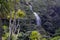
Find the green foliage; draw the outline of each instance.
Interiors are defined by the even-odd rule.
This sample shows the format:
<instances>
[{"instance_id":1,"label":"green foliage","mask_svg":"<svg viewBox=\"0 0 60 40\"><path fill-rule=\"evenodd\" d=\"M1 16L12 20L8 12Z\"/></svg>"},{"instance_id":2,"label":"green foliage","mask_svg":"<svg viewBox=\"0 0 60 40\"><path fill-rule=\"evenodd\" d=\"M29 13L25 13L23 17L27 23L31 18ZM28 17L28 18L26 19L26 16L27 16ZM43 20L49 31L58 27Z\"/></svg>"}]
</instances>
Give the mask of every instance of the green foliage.
<instances>
[{"instance_id":1,"label":"green foliage","mask_svg":"<svg viewBox=\"0 0 60 40\"><path fill-rule=\"evenodd\" d=\"M4 34L2 36L2 40L7 40L7 39L9 35L8 31L7 33L8 29L7 31L8 27L9 26L3 25L2 27L4 30Z\"/></svg>"},{"instance_id":2,"label":"green foliage","mask_svg":"<svg viewBox=\"0 0 60 40\"><path fill-rule=\"evenodd\" d=\"M4 30L7 30L8 28L8 26L4 25L2 26Z\"/></svg>"},{"instance_id":3,"label":"green foliage","mask_svg":"<svg viewBox=\"0 0 60 40\"><path fill-rule=\"evenodd\" d=\"M6 1L7 0L0 0L0 6L1 4L0 11L0 17L4 17L5 15L5 18L8 11L9 13L8 9L9 11L9 7Z\"/></svg>"},{"instance_id":4,"label":"green foliage","mask_svg":"<svg viewBox=\"0 0 60 40\"><path fill-rule=\"evenodd\" d=\"M9 36L9 33L7 32L2 36L2 40L7 40ZM18 38L18 34L16 34L12 33L12 37L11 35L12 40L17 40Z\"/></svg>"},{"instance_id":5,"label":"green foliage","mask_svg":"<svg viewBox=\"0 0 60 40\"><path fill-rule=\"evenodd\" d=\"M55 31L55 35L60 35L60 28L59 28Z\"/></svg>"},{"instance_id":6,"label":"green foliage","mask_svg":"<svg viewBox=\"0 0 60 40\"><path fill-rule=\"evenodd\" d=\"M42 38L42 40L48 40L46 38Z\"/></svg>"},{"instance_id":7,"label":"green foliage","mask_svg":"<svg viewBox=\"0 0 60 40\"><path fill-rule=\"evenodd\" d=\"M25 12L19 9L16 13L18 17L16 18L21 17L19 18L25 17Z\"/></svg>"},{"instance_id":8,"label":"green foliage","mask_svg":"<svg viewBox=\"0 0 60 40\"><path fill-rule=\"evenodd\" d=\"M14 8L16 4L15 5L15 0L0 0L0 18L6 18L9 13L11 12L9 11L16 9ZM20 1L21 0L16 0L16 3Z\"/></svg>"},{"instance_id":9,"label":"green foliage","mask_svg":"<svg viewBox=\"0 0 60 40\"><path fill-rule=\"evenodd\" d=\"M12 40L17 40L18 38L18 34L14 34L13 32L12 36Z\"/></svg>"},{"instance_id":10,"label":"green foliage","mask_svg":"<svg viewBox=\"0 0 60 40\"><path fill-rule=\"evenodd\" d=\"M7 33L8 26L4 25L3 24L4 33L2 37L2 40L7 40L10 34L9 33L8 31ZM18 34L15 34L13 32L11 38L12 36L12 40L17 40Z\"/></svg>"},{"instance_id":11,"label":"green foliage","mask_svg":"<svg viewBox=\"0 0 60 40\"><path fill-rule=\"evenodd\" d=\"M56 36L56 37L51 38L51 40L60 40L60 36Z\"/></svg>"},{"instance_id":12,"label":"green foliage","mask_svg":"<svg viewBox=\"0 0 60 40\"><path fill-rule=\"evenodd\" d=\"M12 17L12 19L14 19L14 15L16 13L17 16L16 16L16 18L19 18L20 17L21 18L25 17L25 12L19 9L17 12L15 12L15 10L14 10L15 8L14 7L16 6L15 0L8 0L7 2L6 0L0 0L0 18L2 17L2 18L6 18L7 17L8 19L10 19L10 9L12 14L11 17ZM44 3L48 3L47 1L46 2L43 2L44 0L32 0L32 1L29 0L26 0L28 3L29 1L32 2L33 9L35 12L42 12L38 14L41 15L41 17L44 23L42 23L42 25L44 27L44 25L46 22L44 22L44 21L48 20L50 22L51 21L51 23L52 25L51 26L54 26L54 27L58 25L55 25L55 24L57 24L55 21L57 21L55 19L53 21L50 20L51 19L51 16L49 16L50 14L48 15L48 13L47 13L47 4ZM26 31L25 32L28 31L29 28L28 27L30 27L32 29L31 26L33 26L33 25L30 26L30 21L32 21L31 25L33 22L35 18L34 19L32 19L33 16L31 16L32 14L31 14L33 12L29 11L30 10L28 4L27 6L25 5L25 2L24 3L22 3L24 0L22 0L22 2L21 2L22 4L19 4L17 3L17 5L19 5L20 6L21 5L21 9L26 10L27 16L28 16L28 19L26 20L23 19L23 20L20 20L20 21L23 21L21 22L21 27L24 27L24 28L22 28L22 31L25 30L25 27L24 27L25 25L27 26L28 25L28 27L26 27ZM33 31L31 30L32 31L29 37L31 40L47 40L46 38L42 38L42 35L38 31ZM16 34L14 34L14 33L12 34L12 40L17 40L17 37L19 36L19 40L24 40L29 35L27 33L20 33L16 35ZM8 37L9 33L5 31L8 29L8 26L5 25L0 27L3 27L5 34L4 33L2 38L3 38L3 40L6 40ZM58 36L51 38L51 40L59 40L60 39L60 36ZM59 29L56 31L56 35L60 34L60 30ZM16 2L19 2L20 0L16 0ZM48 11L51 12L48 7ZM54 24L53 21L56 23ZM50 33L48 32L49 34L46 35L49 35ZM46 13L48 16L46 16ZM24 26L23 26L23 23L24 23ZM34 3L33 1L35 1ZM24 23L26 21L26 23ZM36 25L34 24L34 26ZM53 27L51 28L52 29ZM17 7L18 8L18 6ZM53 19L53 17L52 18ZM0 23L0 24L2 24ZM2 33L0 32L0 33ZM50 2L49 3L50 3ZM26 6L26 7L25 6ZM51 7L51 6L50 6ZM29 12L28 12L29 11ZM31 15L30 14L31 14ZM46 17L47 17L47 18ZM46 18L46 19L45 18ZM58 19L58 18L57 18ZM33 20L33 21L32 20ZM26 25L27 24L27 25ZM48 25L48 24L47 25ZM55 26L54 25L55 25ZM34 28L33 28L34 29ZM48 31L48 30L47 31Z\"/></svg>"},{"instance_id":13,"label":"green foliage","mask_svg":"<svg viewBox=\"0 0 60 40\"><path fill-rule=\"evenodd\" d=\"M23 11L19 9L17 12L14 11L13 10L11 16L13 20L16 13L16 19L20 17L21 18L25 17L25 15L24 11ZM9 19L10 18L10 14L6 17Z\"/></svg>"},{"instance_id":14,"label":"green foliage","mask_svg":"<svg viewBox=\"0 0 60 40\"><path fill-rule=\"evenodd\" d=\"M5 32L7 33L3 34L2 39L3 40L7 40L9 35L9 33Z\"/></svg>"},{"instance_id":15,"label":"green foliage","mask_svg":"<svg viewBox=\"0 0 60 40\"><path fill-rule=\"evenodd\" d=\"M10 1L2 0L0 0L0 6L1 4L0 11L0 18L6 18L7 14L10 12L10 9L11 11L13 7L10 5L12 5Z\"/></svg>"},{"instance_id":16,"label":"green foliage","mask_svg":"<svg viewBox=\"0 0 60 40\"><path fill-rule=\"evenodd\" d=\"M14 19L14 15L15 11L12 11L11 14L12 19ZM10 19L10 14L8 14L7 17L7 19Z\"/></svg>"},{"instance_id":17,"label":"green foliage","mask_svg":"<svg viewBox=\"0 0 60 40\"><path fill-rule=\"evenodd\" d=\"M24 40L25 37L23 32L20 32L18 35L18 40Z\"/></svg>"},{"instance_id":18,"label":"green foliage","mask_svg":"<svg viewBox=\"0 0 60 40\"><path fill-rule=\"evenodd\" d=\"M29 38L32 40L41 40L42 36L41 35L38 31L32 31Z\"/></svg>"}]
</instances>

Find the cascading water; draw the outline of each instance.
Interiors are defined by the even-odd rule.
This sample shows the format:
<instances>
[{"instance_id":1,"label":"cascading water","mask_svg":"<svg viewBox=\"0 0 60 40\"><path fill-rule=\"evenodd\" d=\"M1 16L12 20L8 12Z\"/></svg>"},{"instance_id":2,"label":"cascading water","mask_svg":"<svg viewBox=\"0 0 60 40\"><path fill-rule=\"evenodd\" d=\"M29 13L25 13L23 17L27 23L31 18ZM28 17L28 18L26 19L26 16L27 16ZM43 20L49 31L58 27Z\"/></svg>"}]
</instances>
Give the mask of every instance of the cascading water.
<instances>
[{"instance_id":1,"label":"cascading water","mask_svg":"<svg viewBox=\"0 0 60 40\"><path fill-rule=\"evenodd\" d=\"M37 26L41 26L41 20L39 16L36 12L33 11L32 6L33 5L29 5L30 9L33 13L35 15L36 19Z\"/></svg>"},{"instance_id":2,"label":"cascading water","mask_svg":"<svg viewBox=\"0 0 60 40\"><path fill-rule=\"evenodd\" d=\"M41 26L41 20L37 13L35 12L32 13L35 15L37 24L39 26Z\"/></svg>"},{"instance_id":3,"label":"cascading water","mask_svg":"<svg viewBox=\"0 0 60 40\"><path fill-rule=\"evenodd\" d=\"M45 32L44 28L41 27L41 19L37 13L33 11L32 5L30 3L29 5L30 9L33 13L36 19L37 29L44 37L46 33L46 30Z\"/></svg>"},{"instance_id":4,"label":"cascading water","mask_svg":"<svg viewBox=\"0 0 60 40\"><path fill-rule=\"evenodd\" d=\"M41 19L37 13L33 11L31 3L29 6L31 11L32 11L36 19L37 29L40 33L44 35L46 32L45 31L41 26Z\"/></svg>"}]
</instances>

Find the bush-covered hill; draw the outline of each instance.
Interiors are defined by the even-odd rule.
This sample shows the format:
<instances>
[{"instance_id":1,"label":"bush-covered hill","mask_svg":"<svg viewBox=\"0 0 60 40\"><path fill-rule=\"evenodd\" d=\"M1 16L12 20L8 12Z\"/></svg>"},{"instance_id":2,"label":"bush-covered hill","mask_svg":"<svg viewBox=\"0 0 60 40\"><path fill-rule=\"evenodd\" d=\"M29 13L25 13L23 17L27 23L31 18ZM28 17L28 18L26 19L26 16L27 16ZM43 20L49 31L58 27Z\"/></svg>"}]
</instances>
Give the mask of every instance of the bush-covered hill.
<instances>
[{"instance_id":1,"label":"bush-covered hill","mask_svg":"<svg viewBox=\"0 0 60 40\"><path fill-rule=\"evenodd\" d=\"M40 40L41 39L41 40L54 40L54 39L56 40L59 40L60 38L59 37L60 37L60 4L59 4L60 0L20 0L20 1L19 0L16 0L16 1L15 0L12 0L12 3L11 0L10 1L6 0L4 1L4 0L0 0L0 38L2 38L3 37L4 38L5 37L6 38L5 36L6 36L6 33L8 35L9 28L8 27L9 27L9 24L10 23L9 20L10 20L10 16L11 16L10 13L12 13L12 23L14 18L14 13L11 12L15 11L15 13L17 13L18 14L16 19L16 26L18 24L18 19L20 17L19 21L20 20L19 23L20 24L20 28L19 28L20 30L19 31L21 32L18 34L19 36L18 36L18 40L29 40L30 39L30 40ZM41 18L41 26L39 26L39 27L36 25L36 19L32 11L30 10L29 6L26 4L28 2L31 3L32 7L33 7L33 11L35 11L39 16ZM12 40L15 40L14 37L16 34L13 34L13 37ZM22 11L19 11L19 13L18 13L18 9L21 9ZM21 18L21 15L25 17ZM8 31L5 30L8 30ZM17 30L16 33L17 33ZM39 34L39 35L36 34ZM43 31L43 30L45 30ZM7 18L8 17L8 18ZM39 31L39 32L38 32ZM41 34L42 34L42 35ZM5 36L4 36L5 35ZM40 36L39 35L40 35ZM16 37L17 37L17 36ZM38 37L39 36L39 37ZM40 37L41 36L41 37ZM56 38L56 39L55 39ZM3 40L4 40L4 39Z\"/></svg>"}]
</instances>

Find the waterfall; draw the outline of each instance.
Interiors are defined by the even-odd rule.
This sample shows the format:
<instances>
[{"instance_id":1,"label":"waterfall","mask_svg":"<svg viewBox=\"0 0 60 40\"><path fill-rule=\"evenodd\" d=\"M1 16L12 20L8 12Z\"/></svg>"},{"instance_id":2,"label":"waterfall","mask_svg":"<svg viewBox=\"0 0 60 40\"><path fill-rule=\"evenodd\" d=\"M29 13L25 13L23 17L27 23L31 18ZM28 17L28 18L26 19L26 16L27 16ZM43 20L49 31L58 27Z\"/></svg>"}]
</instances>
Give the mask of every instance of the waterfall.
<instances>
[{"instance_id":1,"label":"waterfall","mask_svg":"<svg viewBox=\"0 0 60 40\"><path fill-rule=\"evenodd\" d=\"M33 12L32 5L29 5L31 11Z\"/></svg>"},{"instance_id":2,"label":"waterfall","mask_svg":"<svg viewBox=\"0 0 60 40\"><path fill-rule=\"evenodd\" d=\"M32 6L33 5L29 5L30 9L33 13L35 15L37 26L41 26L41 19L37 13L33 11Z\"/></svg>"},{"instance_id":3,"label":"waterfall","mask_svg":"<svg viewBox=\"0 0 60 40\"><path fill-rule=\"evenodd\" d=\"M41 20L37 13L35 12L32 13L34 14L36 18L36 22L38 26L41 26Z\"/></svg>"}]
</instances>

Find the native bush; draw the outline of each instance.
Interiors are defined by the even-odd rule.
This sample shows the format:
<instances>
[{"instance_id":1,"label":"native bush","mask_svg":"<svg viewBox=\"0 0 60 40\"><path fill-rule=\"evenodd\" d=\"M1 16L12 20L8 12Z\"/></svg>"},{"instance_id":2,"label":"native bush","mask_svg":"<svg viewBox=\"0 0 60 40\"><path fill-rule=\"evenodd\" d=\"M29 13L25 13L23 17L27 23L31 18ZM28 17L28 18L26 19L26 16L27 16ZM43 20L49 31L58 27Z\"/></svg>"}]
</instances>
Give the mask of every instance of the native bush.
<instances>
[{"instance_id":1,"label":"native bush","mask_svg":"<svg viewBox=\"0 0 60 40\"><path fill-rule=\"evenodd\" d=\"M29 38L32 40L41 40L42 36L38 31L32 31Z\"/></svg>"},{"instance_id":2,"label":"native bush","mask_svg":"<svg viewBox=\"0 0 60 40\"><path fill-rule=\"evenodd\" d=\"M50 39L52 40L60 40L60 36L56 36L52 38Z\"/></svg>"}]
</instances>

